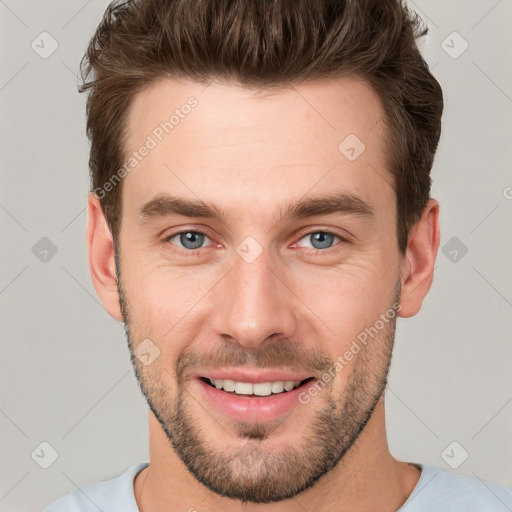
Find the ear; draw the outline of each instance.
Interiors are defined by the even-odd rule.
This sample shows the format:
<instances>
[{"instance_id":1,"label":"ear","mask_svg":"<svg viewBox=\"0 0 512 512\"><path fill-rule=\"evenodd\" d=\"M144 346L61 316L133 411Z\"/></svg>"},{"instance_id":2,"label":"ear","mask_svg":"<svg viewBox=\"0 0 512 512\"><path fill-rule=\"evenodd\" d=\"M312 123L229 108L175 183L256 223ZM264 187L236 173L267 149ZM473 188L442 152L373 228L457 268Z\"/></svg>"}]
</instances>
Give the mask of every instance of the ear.
<instances>
[{"instance_id":1,"label":"ear","mask_svg":"<svg viewBox=\"0 0 512 512\"><path fill-rule=\"evenodd\" d=\"M123 321L119 300L119 296L116 281L116 274L115 257L113 241L111 233L98 197L93 192L89 192L88 203L86 237L88 252L88 259L92 280L96 291L107 311L116 320Z\"/></svg>"},{"instance_id":2,"label":"ear","mask_svg":"<svg viewBox=\"0 0 512 512\"><path fill-rule=\"evenodd\" d=\"M401 267L401 280L402 286L400 296L400 303L402 307L399 312L400 317L410 317L416 315L420 309L424 298L430 289L433 279L434 266L440 241L439 220L439 205L437 201L430 198L422 213L421 219L411 229L406 250Z\"/></svg>"}]
</instances>

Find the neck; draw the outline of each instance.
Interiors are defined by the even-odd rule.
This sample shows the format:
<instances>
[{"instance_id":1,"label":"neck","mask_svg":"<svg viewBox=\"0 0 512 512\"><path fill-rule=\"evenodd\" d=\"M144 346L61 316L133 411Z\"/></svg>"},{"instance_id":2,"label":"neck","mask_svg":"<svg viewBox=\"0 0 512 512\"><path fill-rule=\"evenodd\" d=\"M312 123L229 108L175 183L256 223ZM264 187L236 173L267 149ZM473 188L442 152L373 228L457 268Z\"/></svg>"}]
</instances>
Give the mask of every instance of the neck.
<instances>
[{"instance_id":1,"label":"neck","mask_svg":"<svg viewBox=\"0 0 512 512\"><path fill-rule=\"evenodd\" d=\"M294 498L277 503L263 504L244 503L217 495L205 487L194 478L178 457L153 414L149 411L150 439L150 465L138 474L134 483L135 496L140 512L151 512L168 509L171 503L173 509L192 510L199 507L202 512L222 510L226 512L278 512L295 512L299 509L333 512L342 510L346 512L395 511L405 502L417 483L421 472L416 466L395 460L389 452L385 431L384 400L382 396L363 432L335 468L325 475L311 488L301 493Z\"/></svg>"}]
</instances>

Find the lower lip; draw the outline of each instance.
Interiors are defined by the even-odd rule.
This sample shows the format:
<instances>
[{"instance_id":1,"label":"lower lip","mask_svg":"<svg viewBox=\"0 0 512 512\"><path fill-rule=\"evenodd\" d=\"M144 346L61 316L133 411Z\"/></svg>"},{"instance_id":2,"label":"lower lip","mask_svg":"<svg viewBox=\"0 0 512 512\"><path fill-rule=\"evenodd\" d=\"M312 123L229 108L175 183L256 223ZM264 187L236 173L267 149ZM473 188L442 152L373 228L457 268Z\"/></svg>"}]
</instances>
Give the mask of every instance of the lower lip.
<instances>
[{"instance_id":1,"label":"lower lip","mask_svg":"<svg viewBox=\"0 0 512 512\"><path fill-rule=\"evenodd\" d=\"M238 395L226 392L209 385L200 378L195 379L198 384L207 401L211 403L216 409L226 416L235 420L244 421L269 421L289 413L298 405L304 405L299 402L299 395L307 390L317 381L313 379L298 387L290 391L277 394L273 394L265 397L258 397L243 395Z\"/></svg>"}]
</instances>

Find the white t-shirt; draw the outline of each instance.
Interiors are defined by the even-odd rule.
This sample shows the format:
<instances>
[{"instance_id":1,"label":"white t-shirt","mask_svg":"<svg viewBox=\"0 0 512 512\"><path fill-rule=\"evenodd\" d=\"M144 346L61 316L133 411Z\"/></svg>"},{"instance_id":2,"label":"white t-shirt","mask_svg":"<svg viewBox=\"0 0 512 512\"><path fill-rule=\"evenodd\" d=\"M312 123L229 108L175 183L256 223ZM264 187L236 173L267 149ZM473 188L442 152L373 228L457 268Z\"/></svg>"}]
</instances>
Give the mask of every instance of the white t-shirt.
<instances>
[{"instance_id":1,"label":"white t-shirt","mask_svg":"<svg viewBox=\"0 0 512 512\"><path fill-rule=\"evenodd\" d=\"M422 470L420 478L412 493L404 504L397 512L512 512L512 491L500 486L476 479L445 472L434 466L417 464ZM133 481L137 473L149 465L147 461L132 467L117 477L76 489L47 506L42 512L106 512L139 512L134 495Z\"/></svg>"}]
</instances>

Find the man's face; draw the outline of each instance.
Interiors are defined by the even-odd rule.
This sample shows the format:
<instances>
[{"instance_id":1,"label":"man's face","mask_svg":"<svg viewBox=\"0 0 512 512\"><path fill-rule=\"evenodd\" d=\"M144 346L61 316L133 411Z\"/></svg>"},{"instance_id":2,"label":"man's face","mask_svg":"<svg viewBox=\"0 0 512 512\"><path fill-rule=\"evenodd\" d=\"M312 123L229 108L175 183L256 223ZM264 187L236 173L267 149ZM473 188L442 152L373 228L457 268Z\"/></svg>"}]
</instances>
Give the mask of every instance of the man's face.
<instances>
[{"instance_id":1,"label":"man's face","mask_svg":"<svg viewBox=\"0 0 512 512\"><path fill-rule=\"evenodd\" d=\"M366 84L355 79L340 79L320 85L308 84L265 96L230 85L213 84L207 87L188 81L164 80L136 96L130 110L126 158L145 144L151 147L124 179L121 235L119 239L119 293L134 367L147 402L181 460L199 481L220 495L252 502L277 501L292 497L313 484L338 463L357 438L382 394L392 351L397 305L400 289L400 255L397 248L395 195L390 173L386 170L383 113L377 97ZM229 378L241 382L274 382L290 380L307 381L294 390L265 396L241 395L212 387L208 378ZM199 217L197 212L172 213L165 201L148 203L164 195L215 206L222 218ZM338 211L301 208L302 215L290 216L288 205L345 194L332 204L344 207ZM160 127L178 108L179 112L168 134ZM198 103L192 108L182 108L192 96Z\"/></svg>"}]
</instances>

